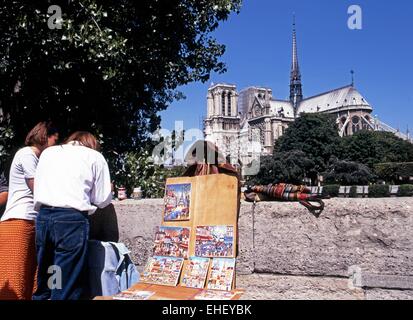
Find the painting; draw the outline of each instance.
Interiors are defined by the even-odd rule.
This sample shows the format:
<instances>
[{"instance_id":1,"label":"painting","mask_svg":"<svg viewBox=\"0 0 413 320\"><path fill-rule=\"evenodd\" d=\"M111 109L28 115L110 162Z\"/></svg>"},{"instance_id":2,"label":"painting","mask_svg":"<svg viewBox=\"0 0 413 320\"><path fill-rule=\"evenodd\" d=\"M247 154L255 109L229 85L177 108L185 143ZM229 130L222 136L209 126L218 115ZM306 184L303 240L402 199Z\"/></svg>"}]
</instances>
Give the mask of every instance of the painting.
<instances>
[{"instance_id":1,"label":"painting","mask_svg":"<svg viewBox=\"0 0 413 320\"><path fill-rule=\"evenodd\" d=\"M216 290L231 291L234 276L235 268L235 259L220 258L212 259L212 264L210 272L208 277L207 284L207 289Z\"/></svg>"},{"instance_id":2,"label":"painting","mask_svg":"<svg viewBox=\"0 0 413 320\"><path fill-rule=\"evenodd\" d=\"M158 227L155 235L153 255L158 256L168 256L177 257L188 258L188 253L190 234L190 228L174 227Z\"/></svg>"},{"instance_id":3,"label":"painting","mask_svg":"<svg viewBox=\"0 0 413 320\"><path fill-rule=\"evenodd\" d=\"M148 261L144 271L141 275L141 282L146 283L162 285L171 286L176 286L178 282L179 278L181 272L184 259L175 257L169 257L153 256L155 257L150 257Z\"/></svg>"},{"instance_id":4,"label":"painting","mask_svg":"<svg viewBox=\"0 0 413 320\"><path fill-rule=\"evenodd\" d=\"M129 291L127 290L113 296L113 299L116 300L147 300L152 296L156 293L155 292L147 291Z\"/></svg>"},{"instance_id":5,"label":"painting","mask_svg":"<svg viewBox=\"0 0 413 320\"><path fill-rule=\"evenodd\" d=\"M166 185L165 192L164 221L186 221L190 220L191 183L186 184L172 184Z\"/></svg>"},{"instance_id":6,"label":"painting","mask_svg":"<svg viewBox=\"0 0 413 320\"><path fill-rule=\"evenodd\" d=\"M195 255L201 257L234 257L234 226L197 226L196 229Z\"/></svg>"},{"instance_id":7,"label":"painting","mask_svg":"<svg viewBox=\"0 0 413 320\"><path fill-rule=\"evenodd\" d=\"M196 300L218 300L216 301L223 300L231 300L237 295L233 292L229 291L208 290L207 290L203 290L193 298Z\"/></svg>"},{"instance_id":8,"label":"painting","mask_svg":"<svg viewBox=\"0 0 413 320\"><path fill-rule=\"evenodd\" d=\"M185 287L196 288L204 288L210 262L210 258L190 257L184 269L182 278L181 285Z\"/></svg>"}]
</instances>

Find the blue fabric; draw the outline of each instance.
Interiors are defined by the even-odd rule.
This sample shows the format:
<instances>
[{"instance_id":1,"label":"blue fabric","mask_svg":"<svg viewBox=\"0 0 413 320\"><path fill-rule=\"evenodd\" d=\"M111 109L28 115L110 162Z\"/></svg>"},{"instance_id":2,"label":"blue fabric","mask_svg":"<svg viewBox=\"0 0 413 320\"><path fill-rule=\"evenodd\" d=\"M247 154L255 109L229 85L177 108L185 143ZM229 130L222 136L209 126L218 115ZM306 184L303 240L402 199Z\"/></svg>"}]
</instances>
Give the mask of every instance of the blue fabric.
<instances>
[{"instance_id":1,"label":"blue fabric","mask_svg":"<svg viewBox=\"0 0 413 320\"><path fill-rule=\"evenodd\" d=\"M132 262L130 256L130 252L124 244L120 243L96 241L92 239L89 243L88 265L89 273L89 288L91 296L111 296L127 289L139 281L139 275L134 264Z\"/></svg>"},{"instance_id":2,"label":"blue fabric","mask_svg":"<svg viewBox=\"0 0 413 320\"><path fill-rule=\"evenodd\" d=\"M33 300L77 300L84 297L87 281L87 245L89 234L89 224L87 214L73 209L53 208L42 208L39 213L36 222L36 245L38 265L38 269L37 282L38 288L33 296ZM51 288L49 281L53 274L57 275L59 274L48 269L52 266L60 267L61 273L61 288Z\"/></svg>"}]
</instances>

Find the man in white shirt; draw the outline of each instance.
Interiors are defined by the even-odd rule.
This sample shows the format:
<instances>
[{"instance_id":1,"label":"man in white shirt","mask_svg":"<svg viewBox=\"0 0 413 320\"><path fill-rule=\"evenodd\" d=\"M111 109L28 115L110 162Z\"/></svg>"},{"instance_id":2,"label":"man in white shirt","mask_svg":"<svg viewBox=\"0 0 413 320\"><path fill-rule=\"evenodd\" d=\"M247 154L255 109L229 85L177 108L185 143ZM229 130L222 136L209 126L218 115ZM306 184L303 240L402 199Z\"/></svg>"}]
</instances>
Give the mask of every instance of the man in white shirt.
<instances>
[{"instance_id":1,"label":"man in white shirt","mask_svg":"<svg viewBox=\"0 0 413 320\"><path fill-rule=\"evenodd\" d=\"M35 177L34 192L35 208L40 210L36 222L36 245L38 264L38 287L32 299L37 300L55 300L78 299L82 297L86 282L87 243L89 236L89 229L88 214L92 214L98 208L103 208L110 204L112 199L110 175L107 163L103 156L98 152L99 146L94 136L87 132L77 132L68 139L64 145L51 147L44 151L39 161ZM48 281L53 271L61 274L61 285L57 284L50 289Z\"/></svg>"}]
</instances>

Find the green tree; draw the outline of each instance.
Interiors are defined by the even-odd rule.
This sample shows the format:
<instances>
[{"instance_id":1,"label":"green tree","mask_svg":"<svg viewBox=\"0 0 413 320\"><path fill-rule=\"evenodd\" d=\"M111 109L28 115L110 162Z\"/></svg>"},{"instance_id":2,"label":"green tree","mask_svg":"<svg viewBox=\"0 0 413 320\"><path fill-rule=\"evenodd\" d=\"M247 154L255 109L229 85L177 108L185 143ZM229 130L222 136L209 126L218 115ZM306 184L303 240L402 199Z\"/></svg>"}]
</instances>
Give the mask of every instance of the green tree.
<instances>
[{"instance_id":1,"label":"green tree","mask_svg":"<svg viewBox=\"0 0 413 320\"><path fill-rule=\"evenodd\" d=\"M409 183L411 178L413 175L413 162L407 162L401 163L393 162L391 163L382 163L374 165L375 172L379 178L391 183L395 184L399 184L402 182Z\"/></svg>"},{"instance_id":2,"label":"green tree","mask_svg":"<svg viewBox=\"0 0 413 320\"><path fill-rule=\"evenodd\" d=\"M287 152L281 152L275 153L274 156L261 157L261 165L259 173L255 176L249 177L248 183L256 185L263 184L265 185L270 184L284 182L282 183L302 184L304 179L305 178L309 177L315 165L313 161L307 157L307 155L302 151L295 150Z\"/></svg>"},{"instance_id":3,"label":"green tree","mask_svg":"<svg viewBox=\"0 0 413 320\"><path fill-rule=\"evenodd\" d=\"M165 109L175 99L183 98L177 87L196 81L208 81L211 72L225 72L225 65L220 60L225 48L211 35L221 22L227 19L231 13L239 11L241 0L110 0L106 1L88 0L62 1L11 0L0 4L0 109L10 120L10 127L13 131L12 144L17 145L22 142L27 131L39 120L49 119L55 122L63 135L78 129L89 130L98 135L106 154L120 154L133 150L141 150L160 123L159 112ZM49 29L48 22L50 16L47 12L50 5L61 6L63 20L61 29Z\"/></svg>"},{"instance_id":4,"label":"green tree","mask_svg":"<svg viewBox=\"0 0 413 320\"><path fill-rule=\"evenodd\" d=\"M336 184L345 186L360 185L367 185L371 182L376 178L374 175L366 165L354 162L338 160L331 163L326 173L324 173L324 181L329 184Z\"/></svg>"},{"instance_id":5,"label":"green tree","mask_svg":"<svg viewBox=\"0 0 413 320\"><path fill-rule=\"evenodd\" d=\"M113 172L112 177L115 182L115 190L122 186L126 188L128 195L131 195L135 187L141 187L143 193L143 197L148 198L162 198L164 194L164 187L167 178L181 176L184 172L186 168L180 167L166 168L162 166L155 165L151 159L150 152L146 150L139 152L135 152L131 151L121 155L114 155L110 157L111 165L112 168L117 168L117 170Z\"/></svg>"},{"instance_id":6,"label":"green tree","mask_svg":"<svg viewBox=\"0 0 413 320\"><path fill-rule=\"evenodd\" d=\"M340 137L338 133L338 128L334 118L328 114L317 114L301 114L297 120L289 126L285 133L278 141L275 148L275 155L279 152L287 152L297 150L302 151L305 156L315 164L309 173L309 177L314 181L317 177L317 174L325 171L329 165L331 157L338 156L340 144Z\"/></svg>"},{"instance_id":7,"label":"green tree","mask_svg":"<svg viewBox=\"0 0 413 320\"><path fill-rule=\"evenodd\" d=\"M353 135L342 139L340 159L366 164L372 171L375 165L380 163L397 162L413 162L413 144L410 143L399 138L392 133L386 132L360 131Z\"/></svg>"},{"instance_id":8,"label":"green tree","mask_svg":"<svg viewBox=\"0 0 413 320\"><path fill-rule=\"evenodd\" d=\"M7 172L10 164L11 156L11 151L13 148L12 142L14 137L14 133L11 127L9 119L7 119L2 115L1 111L2 111L0 106L0 168L6 172Z\"/></svg>"}]
</instances>

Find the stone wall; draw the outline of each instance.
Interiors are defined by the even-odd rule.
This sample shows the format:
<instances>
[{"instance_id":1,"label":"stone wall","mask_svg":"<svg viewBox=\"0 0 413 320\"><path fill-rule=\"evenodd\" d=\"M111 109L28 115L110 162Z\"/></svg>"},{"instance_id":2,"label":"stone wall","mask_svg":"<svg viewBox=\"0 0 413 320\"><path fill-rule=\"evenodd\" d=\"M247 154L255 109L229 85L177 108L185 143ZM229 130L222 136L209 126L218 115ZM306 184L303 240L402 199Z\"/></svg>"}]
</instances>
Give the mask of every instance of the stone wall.
<instances>
[{"instance_id":1,"label":"stone wall","mask_svg":"<svg viewBox=\"0 0 413 320\"><path fill-rule=\"evenodd\" d=\"M326 201L326 209L318 220L298 203L282 203L278 202L251 204L242 202L239 221L239 256L237 260L237 287L247 289L244 298L253 299L413 299L413 198L388 198L384 199L334 199ZM161 221L163 200L129 200L114 203L117 219L117 223L111 214L96 216L100 226L117 225L119 229L119 239L131 249L134 262L141 271L152 249L154 231Z\"/></svg>"}]
</instances>

